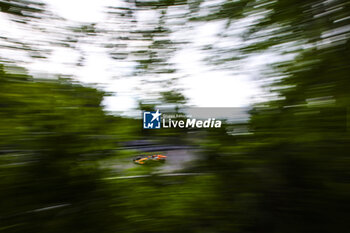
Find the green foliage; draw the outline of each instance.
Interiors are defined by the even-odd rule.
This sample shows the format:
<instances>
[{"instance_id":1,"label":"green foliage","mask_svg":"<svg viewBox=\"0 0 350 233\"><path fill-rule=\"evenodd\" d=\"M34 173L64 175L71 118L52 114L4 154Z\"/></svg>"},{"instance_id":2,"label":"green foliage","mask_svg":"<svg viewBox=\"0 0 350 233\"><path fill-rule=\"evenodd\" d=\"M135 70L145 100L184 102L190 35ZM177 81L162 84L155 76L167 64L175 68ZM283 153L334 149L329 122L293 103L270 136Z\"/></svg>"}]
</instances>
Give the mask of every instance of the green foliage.
<instances>
[{"instance_id":1,"label":"green foliage","mask_svg":"<svg viewBox=\"0 0 350 233\"><path fill-rule=\"evenodd\" d=\"M276 98L259 105L252 110L249 125L252 135L246 136L225 136L215 131L210 132L206 145L208 158L202 169L212 170L222 175L222 186L224 207L222 211L227 211L225 224L232 222L240 226L233 232L322 232L347 231L348 225L345 219L349 217L349 162L347 158L350 151L348 126L349 92L349 46L348 33L341 29L348 24L348 1L276 1L269 3L265 1L235 1L233 5L246 3L254 8L236 8L244 11L244 15L248 16L257 12L266 10L265 17L250 26L250 30L243 35L249 46L243 46L241 51L247 54L278 50L282 53L296 54L295 58L285 62L275 63L263 78L279 77L276 81L266 83ZM221 6L216 18L230 19L232 12L227 13L227 2ZM308 45L308 49L300 49L302 45Z\"/></svg>"},{"instance_id":2,"label":"green foliage","mask_svg":"<svg viewBox=\"0 0 350 233\"><path fill-rule=\"evenodd\" d=\"M0 121L0 133L1 137L0 150L0 178L0 197L3 201L1 207L1 226L9 231L42 232L89 232L104 231L109 232L114 224L106 216L110 216L106 196L98 181L101 171L97 168L96 159L108 155L111 148L114 148L112 140L106 140L106 117L100 103L102 99L103 93L92 88L88 88L64 79L55 80L35 80L28 76L5 73L1 66L0 75L0 100L1 104ZM102 211L99 206L106 206Z\"/></svg>"},{"instance_id":3,"label":"green foliage","mask_svg":"<svg viewBox=\"0 0 350 233\"><path fill-rule=\"evenodd\" d=\"M23 17L23 16L30 17L36 17L32 14L35 13L42 12L43 10L43 3L23 0L19 0L5 1L1 0L3 1L0 1L0 11L9 14L11 14Z\"/></svg>"},{"instance_id":4,"label":"green foliage","mask_svg":"<svg viewBox=\"0 0 350 233\"><path fill-rule=\"evenodd\" d=\"M162 103L169 104L174 104L178 105L185 104L186 102L186 97L184 95L177 91L166 91L161 93L162 99L161 97Z\"/></svg>"},{"instance_id":5,"label":"green foliage","mask_svg":"<svg viewBox=\"0 0 350 233\"><path fill-rule=\"evenodd\" d=\"M239 59L266 51L292 55L292 59L274 64L262 77L262 81L277 77L273 82L265 81L275 97L264 103L265 107L254 106L248 126L252 134L237 136L227 134L226 129L234 126L225 124L224 128L200 132L204 140L193 140L200 143L202 158L191 171L200 172L201 176L154 176L155 167L131 167L124 173L140 176L110 178L111 174L120 175L112 165L125 166L122 162L135 152L129 151L118 152L120 143L142 137L159 137L172 142L186 139L185 131L173 130L156 132L142 131L140 121L106 115L101 104L105 93L67 79L39 80L24 74L6 72L0 66L0 201L0 231L11 232L230 232L244 233L251 232L314 232L348 232L350 189L349 157L350 151L348 116L350 99L349 88L349 1L342 0L328 1L315 0L261 1L238 0L209 5L206 13L197 14L201 9L201 1L146 1L129 3L130 9L116 9L120 17L133 18L133 10L161 10L159 20L146 30L134 31L123 42L133 39L150 41L149 45L133 52L137 62L136 74L172 74L177 70L168 62L176 50L176 44L168 38L173 28L165 23L166 12L169 7L185 7L191 12L185 14L188 21L226 21L222 34L225 38L232 33L230 26L238 20L257 17L240 35L244 43L238 48L218 48L213 44L205 48L215 54L216 64L223 63L226 69L233 70L231 65ZM22 1L1 1L0 6L3 13L21 17L25 11L38 13ZM187 100L177 89L167 90L161 93L161 104L183 105ZM88 35L96 34L95 25L86 25L78 30ZM140 110L153 110L157 104L140 101ZM114 58L119 59L121 54L116 50Z\"/></svg>"}]
</instances>

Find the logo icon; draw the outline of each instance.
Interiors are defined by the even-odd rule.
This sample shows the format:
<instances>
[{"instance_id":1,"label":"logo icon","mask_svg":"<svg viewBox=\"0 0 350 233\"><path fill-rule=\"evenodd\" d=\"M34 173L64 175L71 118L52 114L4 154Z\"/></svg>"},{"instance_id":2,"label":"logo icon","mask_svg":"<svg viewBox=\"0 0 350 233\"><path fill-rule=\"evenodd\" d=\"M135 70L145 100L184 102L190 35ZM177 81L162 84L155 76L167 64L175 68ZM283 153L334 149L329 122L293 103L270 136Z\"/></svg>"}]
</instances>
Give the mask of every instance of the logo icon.
<instances>
[{"instance_id":1,"label":"logo icon","mask_svg":"<svg viewBox=\"0 0 350 233\"><path fill-rule=\"evenodd\" d=\"M160 129L161 127L161 114L158 109L156 112L143 112L143 128L146 129Z\"/></svg>"}]
</instances>

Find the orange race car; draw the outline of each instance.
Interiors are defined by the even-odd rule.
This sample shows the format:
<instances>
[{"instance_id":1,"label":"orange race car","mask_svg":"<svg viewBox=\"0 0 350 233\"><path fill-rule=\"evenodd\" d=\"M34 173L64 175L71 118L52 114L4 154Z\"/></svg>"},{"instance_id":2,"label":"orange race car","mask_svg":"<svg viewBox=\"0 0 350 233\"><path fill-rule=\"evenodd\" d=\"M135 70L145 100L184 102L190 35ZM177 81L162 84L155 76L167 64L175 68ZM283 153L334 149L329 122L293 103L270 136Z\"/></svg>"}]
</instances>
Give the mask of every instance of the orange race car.
<instances>
[{"instance_id":1,"label":"orange race car","mask_svg":"<svg viewBox=\"0 0 350 233\"><path fill-rule=\"evenodd\" d=\"M141 156L139 156L133 159L134 163L139 164L145 164L151 162L165 162L165 161L167 157L168 156L160 155L161 154L157 155Z\"/></svg>"}]
</instances>

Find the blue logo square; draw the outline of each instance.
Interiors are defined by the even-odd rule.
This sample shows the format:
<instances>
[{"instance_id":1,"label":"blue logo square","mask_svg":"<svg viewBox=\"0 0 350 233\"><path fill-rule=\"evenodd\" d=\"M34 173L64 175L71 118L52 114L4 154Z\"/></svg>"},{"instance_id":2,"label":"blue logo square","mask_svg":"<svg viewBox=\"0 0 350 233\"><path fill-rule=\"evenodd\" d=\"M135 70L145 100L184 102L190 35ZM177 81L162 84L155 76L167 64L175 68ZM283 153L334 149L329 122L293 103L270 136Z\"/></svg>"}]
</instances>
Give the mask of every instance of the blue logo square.
<instances>
[{"instance_id":1,"label":"blue logo square","mask_svg":"<svg viewBox=\"0 0 350 233\"><path fill-rule=\"evenodd\" d=\"M146 129L160 129L161 127L161 114L158 109L157 111L143 112L143 128Z\"/></svg>"}]
</instances>

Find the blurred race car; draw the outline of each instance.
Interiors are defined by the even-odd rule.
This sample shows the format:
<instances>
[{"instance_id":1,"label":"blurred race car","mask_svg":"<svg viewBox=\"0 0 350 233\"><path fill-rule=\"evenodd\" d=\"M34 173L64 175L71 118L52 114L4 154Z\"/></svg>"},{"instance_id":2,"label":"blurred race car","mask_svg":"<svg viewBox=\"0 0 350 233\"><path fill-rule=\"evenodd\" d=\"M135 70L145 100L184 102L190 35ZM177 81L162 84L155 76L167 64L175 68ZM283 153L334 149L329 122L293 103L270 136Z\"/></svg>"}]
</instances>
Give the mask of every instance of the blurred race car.
<instances>
[{"instance_id":1,"label":"blurred race car","mask_svg":"<svg viewBox=\"0 0 350 233\"><path fill-rule=\"evenodd\" d=\"M139 164L144 164L152 162L165 162L165 161L167 157L168 156L160 155L151 155L147 156L139 156L133 159L134 163Z\"/></svg>"}]
</instances>

